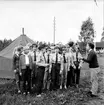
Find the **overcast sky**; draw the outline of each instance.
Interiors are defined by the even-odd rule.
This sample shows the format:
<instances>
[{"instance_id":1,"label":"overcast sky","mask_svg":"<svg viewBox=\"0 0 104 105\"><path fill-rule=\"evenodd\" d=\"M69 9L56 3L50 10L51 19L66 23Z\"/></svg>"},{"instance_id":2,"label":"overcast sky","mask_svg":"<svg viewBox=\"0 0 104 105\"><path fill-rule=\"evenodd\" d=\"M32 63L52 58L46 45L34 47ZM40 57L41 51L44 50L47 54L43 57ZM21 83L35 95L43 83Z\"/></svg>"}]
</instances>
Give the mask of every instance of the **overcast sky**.
<instances>
[{"instance_id":1,"label":"overcast sky","mask_svg":"<svg viewBox=\"0 0 104 105\"><path fill-rule=\"evenodd\" d=\"M104 21L103 10L103 0L97 0L98 8L96 5L94 1L92 0L88 0L84 1L80 0L76 0L72 1L73 0L67 1L18 1L14 0L16 1L0 1L0 39L5 39L3 38L12 39L12 40L18 37L22 32L21 33L21 28L24 27L25 29L25 34L29 37L35 41L40 41L53 42L53 21L54 15L56 18L56 42L59 42L66 43L71 39L74 41L76 41L80 32L80 29L83 21L85 21L89 16L92 18L94 25L94 26L96 33L96 41L100 41L101 37L102 30L104 25L103 26Z\"/></svg>"}]
</instances>

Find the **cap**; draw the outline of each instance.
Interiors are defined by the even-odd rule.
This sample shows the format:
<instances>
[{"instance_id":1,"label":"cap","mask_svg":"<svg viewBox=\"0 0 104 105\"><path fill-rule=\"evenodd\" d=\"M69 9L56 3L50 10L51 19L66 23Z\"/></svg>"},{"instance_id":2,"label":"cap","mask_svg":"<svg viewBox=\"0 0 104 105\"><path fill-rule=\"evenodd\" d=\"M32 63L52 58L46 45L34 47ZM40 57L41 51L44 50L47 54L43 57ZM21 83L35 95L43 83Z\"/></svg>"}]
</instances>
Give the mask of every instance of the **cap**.
<instances>
[{"instance_id":1,"label":"cap","mask_svg":"<svg viewBox=\"0 0 104 105\"><path fill-rule=\"evenodd\" d=\"M45 44L43 44L39 46L38 49L41 50L46 48Z\"/></svg>"},{"instance_id":2,"label":"cap","mask_svg":"<svg viewBox=\"0 0 104 105\"><path fill-rule=\"evenodd\" d=\"M37 43L33 43L32 46L33 47L34 46L38 47Z\"/></svg>"},{"instance_id":3,"label":"cap","mask_svg":"<svg viewBox=\"0 0 104 105\"><path fill-rule=\"evenodd\" d=\"M54 49L59 49L59 46L57 44Z\"/></svg>"},{"instance_id":4,"label":"cap","mask_svg":"<svg viewBox=\"0 0 104 105\"><path fill-rule=\"evenodd\" d=\"M71 47L75 44L73 43L75 42L71 41L67 44Z\"/></svg>"},{"instance_id":5,"label":"cap","mask_svg":"<svg viewBox=\"0 0 104 105\"><path fill-rule=\"evenodd\" d=\"M46 50L51 51L51 48L49 47L46 48L48 49Z\"/></svg>"}]
</instances>

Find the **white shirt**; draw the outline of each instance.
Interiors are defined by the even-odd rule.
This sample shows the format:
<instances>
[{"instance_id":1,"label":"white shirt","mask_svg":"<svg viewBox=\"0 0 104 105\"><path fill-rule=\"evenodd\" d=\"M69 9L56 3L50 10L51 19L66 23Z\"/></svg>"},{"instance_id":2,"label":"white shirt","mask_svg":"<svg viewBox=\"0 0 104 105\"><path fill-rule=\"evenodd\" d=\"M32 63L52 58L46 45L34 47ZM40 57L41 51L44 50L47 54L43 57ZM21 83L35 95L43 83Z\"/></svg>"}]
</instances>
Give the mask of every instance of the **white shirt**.
<instances>
[{"instance_id":1,"label":"white shirt","mask_svg":"<svg viewBox=\"0 0 104 105\"><path fill-rule=\"evenodd\" d=\"M27 54L25 54L25 59L26 63L25 61L26 65L29 65L29 58Z\"/></svg>"},{"instance_id":2,"label":"white shirt","mask_svg":"<svg viewBox=\"0 0 104 105\"><path fill-rule=\"evenodd\" d=\"M93 50L91 49L88 51L91 52Z\"/></svg>"},{"instance_id":3,"label":"white shirt","mask_svg":"<svg viewBox=\"0 0 104 105\"><path fill-rule=\"evenodd\" d=\"M56 53L52 54L51 54L50 58L51 56L51 62L54 63L56 62ZM58 63L61 63L62 58L61 54L58 54Z\"/></svg>"}]
</instances>

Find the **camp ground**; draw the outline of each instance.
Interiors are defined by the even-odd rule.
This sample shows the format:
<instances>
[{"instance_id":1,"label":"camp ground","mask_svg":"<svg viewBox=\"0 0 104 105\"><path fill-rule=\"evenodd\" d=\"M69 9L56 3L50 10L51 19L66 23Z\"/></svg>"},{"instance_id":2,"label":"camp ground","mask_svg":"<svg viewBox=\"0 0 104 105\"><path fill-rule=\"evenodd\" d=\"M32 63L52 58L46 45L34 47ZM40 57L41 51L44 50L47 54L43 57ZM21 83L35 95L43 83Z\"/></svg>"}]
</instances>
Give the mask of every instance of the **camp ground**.
<instances>
[{"instance_id":1,"label":"camp ground","mask_svg":"<svg viewBox=\"0 0 104 105\"><path fill-rule=\"evenodd\" d=\"M29 37L24 34L23 34L21 35L14 40L11 44L0 52L0 78L12 78L13 80L14 76L14 75L12 67L13 64L12 61L14 48L20 45L24 46L29 43L33 44L35 42L29 38Z\"/></svg>"}]
</instances>

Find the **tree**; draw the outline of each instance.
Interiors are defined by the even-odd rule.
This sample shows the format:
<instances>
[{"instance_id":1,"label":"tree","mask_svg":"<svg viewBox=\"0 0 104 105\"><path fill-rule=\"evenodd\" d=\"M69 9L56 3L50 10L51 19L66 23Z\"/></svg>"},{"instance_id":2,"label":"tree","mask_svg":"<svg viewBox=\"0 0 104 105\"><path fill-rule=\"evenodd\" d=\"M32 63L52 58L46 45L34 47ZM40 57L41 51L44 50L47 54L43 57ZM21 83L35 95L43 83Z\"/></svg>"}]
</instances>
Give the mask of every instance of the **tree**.
<instances>
[{"instance_id":1,"label":"tree","mask_svg":"<svg viewBox=\"0 0 104 105\"><path fill-rule=\"evenodd\" d=\"M2 50L10 44L11 44L12 40L10 39L11 40L3 39L5 40L0 40L0 52Z\"/></svg>"},{"instance_id":2,"label":"tree","mask_svg":"<svg viewBox=\"0 0 104 105\"><path fill-rule=\"evenodd\" d=\"M94 25L91 18L89 16L88 19L82 23L81 30L79 37L79 39L82 43L82 41L86 43L87 42L90 40L91 41L93 41L95 36L94 37L95 32L94 29Z\"/></svg>"},{"instance_id":3,"label":"tree","mask_svg":"<svg viewBox=\"0 0 104 105\"><path fill-rule=\"evenodd\" d=\"M104 37L104 26L103 28L102 37Z\"/></svg>"},{"instance_id":4,"label":"tree","mask_svg":"<svg viewBox=\"0 0 104 105\"><path fill-rule=\"evenodd\" d=\"M101 37L102 35L101 42L103 41L104 43L104 28L103 26L103 31Z\"/></svg>"}]
</instances>

